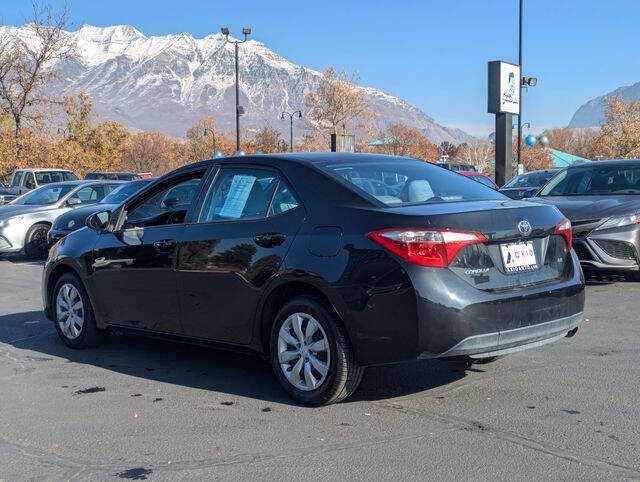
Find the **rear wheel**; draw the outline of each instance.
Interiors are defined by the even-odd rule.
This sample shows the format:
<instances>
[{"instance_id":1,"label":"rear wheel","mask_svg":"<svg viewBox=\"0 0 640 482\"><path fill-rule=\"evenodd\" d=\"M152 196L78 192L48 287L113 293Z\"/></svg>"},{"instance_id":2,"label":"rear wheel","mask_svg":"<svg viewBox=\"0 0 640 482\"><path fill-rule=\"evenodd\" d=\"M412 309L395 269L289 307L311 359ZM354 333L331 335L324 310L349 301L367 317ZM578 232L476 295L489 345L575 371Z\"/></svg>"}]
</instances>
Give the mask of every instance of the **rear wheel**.
<instances>
[{"instance_id":1,"label":"rear wheel","mask_svg":"<svg viewBox=\"0 0 640 482\"><path fill-rule=\"evenodd\" d=\"M98 345L103 342L105 335L103 330L98 329L90 300L82 283L76 275L68 273L60 277L55 286L53 293L52 304L55 311L55 328L62 341L71 348L86 348Z\"/></svg>"},{"instance_id":2,"label":"rear wheel","mask_svg":"<svg viewBox=\"0 0 640 482\"><path fill-rule=\"evenodd\" d=\"M364 368L358 366L345 329L340 320L314 298L304 296L293 299L284 305L276 317L272 328L271 339L271 361L277 379L292 398L303 403L316 406L326 405L338 402L350 396L357 388L362 378Z\"/></svg>"},{"instance_id":3,"label":"rear wheel","mask_svg":"<svg viewBox=\"0 0 640 482\"><path fill-rule=\"evenodd\" d=\"M30 228L26 236L24 249L25 253L28 258L42 258L46 256L47 252L47 236L50 226L44 223L37 223Z\"/></svg>"}]
</instances>

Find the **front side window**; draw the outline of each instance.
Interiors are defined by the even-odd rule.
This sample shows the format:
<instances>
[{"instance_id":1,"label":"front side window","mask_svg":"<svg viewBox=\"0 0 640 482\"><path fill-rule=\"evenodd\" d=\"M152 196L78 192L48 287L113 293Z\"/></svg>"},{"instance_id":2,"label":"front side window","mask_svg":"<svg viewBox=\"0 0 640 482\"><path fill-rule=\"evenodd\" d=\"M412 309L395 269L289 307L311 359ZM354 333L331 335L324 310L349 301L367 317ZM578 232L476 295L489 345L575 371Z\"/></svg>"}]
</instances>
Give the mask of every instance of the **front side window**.
<instances>
[{"instance_id":1,"label":"front side window","mask_svg":"<svg viewBox=\"0 0 640 482\"><path fill-rule=\"evenodd\" d=\"M565 170L553 177L540 193L540 196L578 196L619 195L635 195L640 194L640 164L625 166L592 166Z\"/></svg>"},{"instance_id":2,"label":"front side window","mask_svg":"<svg viewBox=\"0 0 640 482\"><path fill-rule=\"evenodd\" d=\"M387 160L381 161L375 160L350 163L329 163L319 166L329 175L356 188L388 206L399 206L432 203L491 200L503 200L507 199L504 195L480 183L450 171L425 162L400 158L391 158Z\"/></svg>"},{"instance_id":3,"label":"front side window","mask_svg":"<svg viewBox=\"0 0 640 482\"><path fill-rule=\"evenodd\" d=\"M15 172L13 178L11 182L11 187L20 187L23 176L23 172L21 171L17 171L19 172Z\"/></svg>"},{"instance_id":4,"label":"front side window","mask_svg":"<svg viewBox=\"0 0 640 482\"><path fill-rule=\"evenodd\" d=\"M143 227L171 224L180 224L184 222L188 211L195 200L203 173L201 172L190 176L180 178L163 187L160 191L155 191L134 206L127 214L124 228L137 227Z\"/></svg>"},{"instance_id":5,"label":"front side window","mask_svg":"<svg viewBox=\"0 0 640 482\"><path fill-rule=\"evenodd\" d=\"M218 174L212 187L207 196L199 221L204 222L239 219L261 218L266 216L273 196L278 184L278 177L276 173L270 170L247 168L222 168Z\"/></svg>"},{"instance_id":6,"label":"front side window","mask_svg":"<svg viewBox=\"0 0 640 482\"><path fill-rule=\"evenodd\" d=\"M76 186L72 185L52 185L39 188L29 192L13 202L13 204L26 205L48 205L55 204L70 192Z\"/></svg>"},{"instance_id":7,"label":"front side window","mask_svg":"<svg viewBox=\"0 0 640 482\"><path fill-rule=\"evenodd\" d=\"M36 186L34 178L33 173L29 172L26 173L25 182L25 188L30 189L34 189Z\"/></svg>"}]
</instances>

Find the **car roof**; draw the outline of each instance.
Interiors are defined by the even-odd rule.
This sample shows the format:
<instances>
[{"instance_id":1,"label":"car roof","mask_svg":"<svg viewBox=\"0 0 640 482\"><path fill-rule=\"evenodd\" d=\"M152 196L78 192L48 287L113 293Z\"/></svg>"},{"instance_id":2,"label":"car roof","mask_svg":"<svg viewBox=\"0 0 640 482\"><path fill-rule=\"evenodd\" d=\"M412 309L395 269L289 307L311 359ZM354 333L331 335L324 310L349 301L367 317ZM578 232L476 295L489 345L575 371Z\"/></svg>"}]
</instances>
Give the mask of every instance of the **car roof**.
<instances>
[{"instance_id":1,"label":"car roof","mask_svg":"<svg viewBox=\"0 0 640 482\"><path fill-rule=\"evenodd\" d=\"M205 168L212 164L252 163L256 161L265 160L278 161L279 164L286 163L311 166L331 163L336 162L362 163L380 161L399 160L423 162L414 158L381 154L361 153L308 152L292 153L252 154L237 156L230 156L200 161L184 166L174 172L186 171L199 168ZM435 167L440 167L440 165L429 163Z\"/></svg>"},{"instance_id":2,"label":"car roof","mask_svg":"<svg viewBox=\"0 0 640 482\"><path fill-rule=\"evenodd\" d=\"M609 160L602 160L585 163L573 164L566 169L572 169L588 167L602 167L607 166L612 167L619 166L632 165L640 167L640 159L613 159Z\"/></svg>"},{"instance_id":3,"label":"car roof","mask_svg":"<svg viewBox=\"0 0 640 482\"><path fill-rule=\"evenodd\" d=\"M41 187L59 186L63 186L67 185L74 186L98 184L122 184L127 183L127 181L111 180L74 180L72 181L63 181L46 184Z\"/></svg>"},{"instance_id":4,"label":"car roof","mask_svg":"<svg viewBox=\"0 0 640 482\"><path fill-rule=\"evenodd\" d=\"M72 172L68 170L60 168L19 168L14 170L16 171L33 172Z\"/></svg>"}]
</instances>

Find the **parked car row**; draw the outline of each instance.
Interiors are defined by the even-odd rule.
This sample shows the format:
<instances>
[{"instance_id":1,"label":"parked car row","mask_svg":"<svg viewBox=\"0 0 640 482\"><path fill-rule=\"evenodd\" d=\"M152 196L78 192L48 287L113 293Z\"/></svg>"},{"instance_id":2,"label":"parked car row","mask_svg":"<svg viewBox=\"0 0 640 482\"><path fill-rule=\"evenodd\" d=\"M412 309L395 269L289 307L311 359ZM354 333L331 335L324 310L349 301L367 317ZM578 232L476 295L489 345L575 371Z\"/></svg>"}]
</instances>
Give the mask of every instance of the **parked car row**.
<instances>
[{"instance_id":1,"label":"parked car row","mask_svg":"<svg viewBox=\"0 0 640 482\"><path fill-rule=\"evenodd\" d=\"M73 180L46 184L26 193L4 206L0 206L0 254L24 251L28 258L37 258L46 256L50 245L72 231L84 227L86 218L92 211L92 206L103 201L108 203L119 204L131 194L152 181L147 180L124 183L120 181L86 181Z\"/></svg>"},{"instance_id":2,"label":"parked car row","mask_svg":"<svg viewBox=\"0 0 640 482\"><path fill-rule=\"evenodd\" d=\"M571 224L553 205L513 200L481 183L431 164L405 158L359 154L289 154L219 158L186 166L148 184L119 203L110 201L93 206L84 228L68 234L53 245L46 261L42 289L46 315L53 321L61 341L73 349L98 345L110 329L255 352L269 359L280 385L297 401L317 406L344 400L356 390L366 366L420 359L456 357L484 361L574 335L583 321L584 279L573 246ZM51 233L73 229L87 212L65 210Z\"/></svg>"},{"instance_id":3,"label":"parked car row","mask_svg":"<svg viewBox=\"0 0 640 482\"><path fill-rule=\"evenodd\" d=\"M0 205L7 204L26 192L48 184L66 181L73 181L79 178L73 173L64 169L34 168L32 169L17 169L12 173L6 186L0 181ZM112 180L129 181L152 177L150 173L110 172L90 172L85 175L85 180Z\"/></svg>"}]
</instances>

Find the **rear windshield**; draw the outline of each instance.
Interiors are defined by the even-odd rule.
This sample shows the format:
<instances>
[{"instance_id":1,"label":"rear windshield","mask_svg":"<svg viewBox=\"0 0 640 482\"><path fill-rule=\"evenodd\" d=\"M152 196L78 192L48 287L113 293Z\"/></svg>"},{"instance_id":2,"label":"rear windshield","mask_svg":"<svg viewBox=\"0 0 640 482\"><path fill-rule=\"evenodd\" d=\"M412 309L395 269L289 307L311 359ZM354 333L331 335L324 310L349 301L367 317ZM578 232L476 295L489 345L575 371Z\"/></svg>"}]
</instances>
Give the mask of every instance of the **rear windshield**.
<instances>
[{"instance_id":1,"label":"rear windshield","mask_svg":"<svg viewBox=\"0 0 640 482\"><path fill-rule=\"evenodd\" d=\"M561 172L551 179L539 194L541 196L562 196L617 195L640 195L640 165L634 164L627 166L594 166L569 169Z\"/></svg>"},{"instance_id":2,"label":"rear windshield","mask_svg":"<svg viewBox=\"0 0 640 482\"><path fill-rule=\"evenodd\" d=\"M48 171L44 172L35 172L36 180L38 185L43 185L52 183L56 182L71 181L78 180L77 176L71 172L65 171Z\"/></svg>"},{"instance_id":3,"label":"rear windshield","mask_svg":"<svg viewBox=\"0 0 640 482\"><path fill-rule=\"evenodd\" d=\"M331 163L320 166L331 175L389 206L399 206L432 203L491 200L506 200L505 196L486 186L453 172L422 161L392 158L382 161L346 163Z\"/></svg>"},{"instance_id":4,"label":"rear windshield","mask_svg":"<svg viewBox=\"0 0 640 482\"><path fill-rule=\"evenodd\" d=\"M558 172L552 172L548 172L532 173L520 175L513 178L502 187L506 188L526 188L541 187Z\"/></svg>"}]
</instances>

